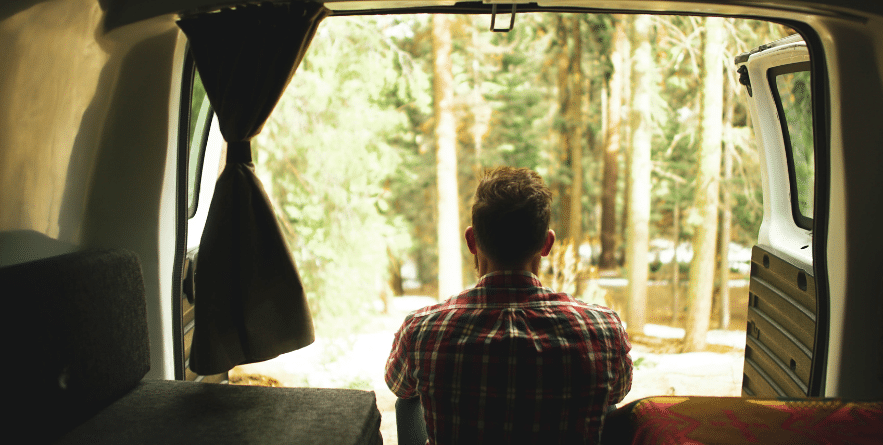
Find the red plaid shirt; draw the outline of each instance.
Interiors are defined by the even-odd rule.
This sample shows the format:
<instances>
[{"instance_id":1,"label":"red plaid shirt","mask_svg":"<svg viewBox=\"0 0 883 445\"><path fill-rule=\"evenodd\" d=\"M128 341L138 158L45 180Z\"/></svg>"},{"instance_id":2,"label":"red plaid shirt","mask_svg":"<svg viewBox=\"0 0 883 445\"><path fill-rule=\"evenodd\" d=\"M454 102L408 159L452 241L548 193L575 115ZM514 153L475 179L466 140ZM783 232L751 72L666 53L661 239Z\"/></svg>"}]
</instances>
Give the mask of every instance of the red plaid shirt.
<instances>
[{"instance_id":1,"label":"red plaid shirt","mask_svg":"<svg viewBox=\"0 0 883 445\"><path fill-rule=\"evenodd\" d=\"M604 413L628 393L632 380L631 344L615 311L596 305L590 305L543 287L535 275L526 272L497 272L484 275L476 286L442 303L424 308L408 315L395 337L386 368L386 384L400 398L421 397L430 443L448 444L463 443L594 443L598 441Z\"/></svg>"}]
</instances>

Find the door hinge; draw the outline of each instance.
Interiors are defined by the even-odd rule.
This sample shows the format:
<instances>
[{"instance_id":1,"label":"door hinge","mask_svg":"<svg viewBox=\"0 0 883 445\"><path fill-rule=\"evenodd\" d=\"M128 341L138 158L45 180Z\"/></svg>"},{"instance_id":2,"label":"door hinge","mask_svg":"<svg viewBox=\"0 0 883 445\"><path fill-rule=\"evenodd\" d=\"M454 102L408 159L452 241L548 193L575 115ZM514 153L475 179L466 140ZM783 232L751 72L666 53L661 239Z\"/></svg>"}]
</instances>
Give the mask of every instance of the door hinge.
<instances>
[{"instance_id":1,"label":"door hinge","mask_svg":"<svg viewBox=\"0 0 883 445\"><path fill-rule=\"evenodd\" d=\"M746 65L742 65L736 70L739 75L739 83L745 86L749 95L749 97L753 97L752 85L751 87L750 79Z\"/></svg>"}]
</instances>

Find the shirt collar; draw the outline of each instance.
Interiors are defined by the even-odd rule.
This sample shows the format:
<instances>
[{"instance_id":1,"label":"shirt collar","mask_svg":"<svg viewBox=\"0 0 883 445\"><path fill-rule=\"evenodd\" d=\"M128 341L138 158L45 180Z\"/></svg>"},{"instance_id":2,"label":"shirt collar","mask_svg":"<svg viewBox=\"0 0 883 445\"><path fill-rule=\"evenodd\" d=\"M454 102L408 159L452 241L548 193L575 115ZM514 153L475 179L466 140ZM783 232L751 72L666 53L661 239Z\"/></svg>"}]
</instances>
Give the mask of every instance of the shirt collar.
<instances>
[{"instance_id":1,"label":"shirt collar","mask_svg":"<svg viewBox=\"0 0 883 445\"><path fill-rule=\"evenodd\" d=\"M482 287L494 288L495 287L518 288L525 287L543 287L537 276L529 271L523 270L518 271L499 271L491 272L483 276L478 282L475 287L477 288Z\"/></svg>"}]
</instances>

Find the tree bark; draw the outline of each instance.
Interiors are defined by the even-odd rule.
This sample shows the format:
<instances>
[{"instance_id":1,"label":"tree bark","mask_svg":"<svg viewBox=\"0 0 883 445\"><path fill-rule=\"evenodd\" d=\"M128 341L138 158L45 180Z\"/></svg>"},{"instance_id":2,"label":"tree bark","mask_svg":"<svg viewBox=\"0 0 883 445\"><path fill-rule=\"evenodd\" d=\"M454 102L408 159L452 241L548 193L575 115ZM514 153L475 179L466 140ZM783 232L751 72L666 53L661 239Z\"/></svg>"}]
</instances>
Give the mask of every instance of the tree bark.
<instances>
[{"instance_id":1,"label":"tree bark","mask_svg":"<svg viewBox=\"0 0 883 445\"><path fill-rule=\"evenodd\" d=\"M433 93L437 150L438 231L438 255L439 259L438 276L439 300L444 299L461 291L463 287L460 235L458 180L457 176L456 123L454 112L453 80L451 54L452 48L449 17L441 14L433 15L432 24L433 58Z\"/></svg>"},{"instance_id":2,"label":"tree bark","mask_svg":"<svg viewBox=\"0 0 883 445\"><path fill-rule=\"evenodd\" d=\"M561 125L558 126L558 137L560 142L559 167L561 177L568 173L572 170L570 139L568 129L567 121L569 117L570 97L571 93L569 72L570 62L568 39L568 26L564 16L558 15L556 33L559 46L559 51L557 55L557 64L558 70L557 74L559 113ZM557 183L559 210L559 227L558 234L561 241L572 239L571 229L572 225L570 208L572 203L570 185L563 181Z\"/></svg>"},{"instance_id":3,"label":"tree bark","mask_svg":"<svg viewBox=\"0 0 883 445\"><path fill-rule=\"evenodd\" d=\"M470 97L470 106L473 117L473 124L471 128L475 159L473 165L473 173L476 178L480 177L482 168L481 163L484 136L489 130L492 111L484 96L482 89L481 62L483 58L478 49L482 44L479 38L479 33L485 32L475 29L472 34L472 44L474 49L473 58L471 62L471 73L473 86Z\"/></svg>"},{"instance_id":4,"label":"tree bark","mask_svg":"<svg viewBox=\"0 0 883 445\"><path fill-rule=\"evenodd\" d=\"M582 105L584 97L583 84L583 75L581 63L582 44L581 27L582 16L574 14L571 19L571 28L569 32L572 39L572 45L570 45L569 80L570 91L567 112L567 134L572 172L572 177L570 197L570 236L573 241L578 258L579 245L582 241L582 206L583 184L583 167L582 163L584 138L583 133L584 124L583 120ZM579 295L579 280L577 280L577 288L574 292Z\"/></svg>"},{"instance_id":5,"label":"tree bark","mask_svg":"<svg viewBox=\"0 0 883 445\"><path fill-rule=\"evenodd\" d=\"M573 242L573 247L576 264L573 295L580 297L583 291L583 284L580 275L581 268L580 263L579 250L583 235L582 227L583 213L582 202L584 177L583 162L584 129L585 125L583 114L584 90L583 85L584 79L581 56L582 52L581 15L574 14L571 18L571 28L569 32L572 42L569 46L570 50L569 75L569 86L570 90L567 114L567 136L569 141L568 146L570 150L570 160L572 171L569 214L570 236Z\"/></svg>"},{"instance_id":6,"label":"tree bark","mask_svg":"<svg viewBox=\"0 0 883 445\"><path fill-rule=\"evenodd\" d=\"M652 25L652 17L644 15L636 18L634 25L636 44L635 59L633 68L634 90L631 119L634 132L629 175L629 192L628 205L629 209L627 239L627 264L629 288L629 308L628 325L632 332L642 334L646 318L648 267L649 224L650 220L651 138L651 102L653 83L652 74L654 70L650 36Z\"/></svg>"},{"instance_id":7,"label":"tree bark","mask_svg":"<svg viewBox=\"0 0 883 445\"><path fill-rule=\"evenodd\" d=\"M624 29L628 38L625 41L625 47L623 53L623 88L622 92L623 96L622 101L623 108L622 115L629 117L627 126L621 134L624 139L621 145L621 149L625 148L625 158L630 159L631 153L633 129L631 120L632 92L632 67L633 63L632 48L631 42L634 37L634 26L635 16L625 16L623 20L624 22ZM620 219L619 240L624 240L628 225L628 204L622 206L622 215ZM629 195L629 181L625 180L623 195L626 200ZM629 175L630 162L625 162L624 167L625 171L620 173L627 178Z\"/></svg>"},{"instance_id":8,"label":"tree bark","mask_svg":"<svg viewBox=\"0 0 883 445\"><path fill-rule=\"evenodd\" d=\"M719 188L721 165L723 89L723 71L722 50L724 42L723 18L708 18L705 24L705 36L703 60L703 98L702 107L700 161L694 205L698 213L700 222L693 239L693 257L690 269L690 281L688 295L690 306L686 327L684 351L700 351L704 349L711 315L715 265L715 245L717 238Z\"/></svg>"},{"instance_id":9,"label":"tree bark","mask_svg":"<svg viewBox=\"0 0 883 445\"><path fill-rule=\"evenodd\" d=\"M673 234L672 238L674 247L673 255L671 264L672 270L671 283L672 291L672 312L671 325L678 326L680 316L682 309L680 290L680 267L677 253L680 242L681 225L680 220L680 203L679 186L677 182L674 182L674 191L675 199L673 211Z\"/></svg>"},{"instance_id":10,"label":"tree bark","mask_svg":"<svg viewBox=\"0 0 883 445\"><path fill-rule=\"evenodd\" d=\"M726 113L724 121L724 130L726 137L724 142L723 165L721 196L721 229L719 254L720 252L720 264L719 269L720 275L719 312L721 329L728 329L730 322L730 291L729 282L730 278L729 261L729 245L731 237L732 216L730 190L728 186L732 177L733 163L733 130L734 102L732 89L728 89L729 93L727 103Z\"/></svg>"},{"instance_id":11,"label":"tree bark","mask_svg":"<svg viewBox=\"0 0 883 445\"><path fill-rule=\"evenodd\" d=\"M608 106L607 132L604 156L603 188L601 203L601 253L599 263L600 269L611 269L616 267L617 231L616 203L618 172L618 162L621 140L623 89L626 84L624 66L628 61L628 54L626 53L627 41L625 30L626 23L622 16L616 15L617 24L614 33L613 52L611 56L613 64L613 71L610 82L610 90Z\"/></svg>"}]
</instances>

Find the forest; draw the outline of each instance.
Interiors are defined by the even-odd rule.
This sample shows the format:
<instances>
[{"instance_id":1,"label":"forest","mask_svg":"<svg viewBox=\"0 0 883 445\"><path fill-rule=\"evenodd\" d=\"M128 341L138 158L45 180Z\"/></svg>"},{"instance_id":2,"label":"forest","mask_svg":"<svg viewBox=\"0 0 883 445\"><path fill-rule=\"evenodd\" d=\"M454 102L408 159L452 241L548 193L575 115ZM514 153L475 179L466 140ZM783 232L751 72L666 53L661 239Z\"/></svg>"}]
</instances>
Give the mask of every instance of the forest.
<instances>
[{"instance_id":1,"label":"forest","mask_svg":"<svg viewBox=\"0 0 883 445\"><path fill-rule=\"evenodd\" d=\"M478 281L462 236L469 223L472 194L483 169L500 165L527 167L539 172L554 193L552 225L559 239L540 276L544 284L588 301L597 298L591 279L607 275L628 279L626 306L617 309L631 332L640 332L647 321L648 283L655 276L686 285L682 296L675 285L674 316L682 312L687 332L683 351L702 350L710 324L727 327L728 281L736 272L728 261L730 243L751 247L756 241L763 210L758 155L733 57L757 46L794 33L783 25L743 19L599 14L518 14L511 32L490 32L488 15L409 15L325 18L307 54L271 118L254 143L256 171L275 206L305 286L320 335L337 332L404 292L445 299ZM651 253L651 245L662 240L691 251L693 260L664 261Z\"/></svg>"}]
</instances>

